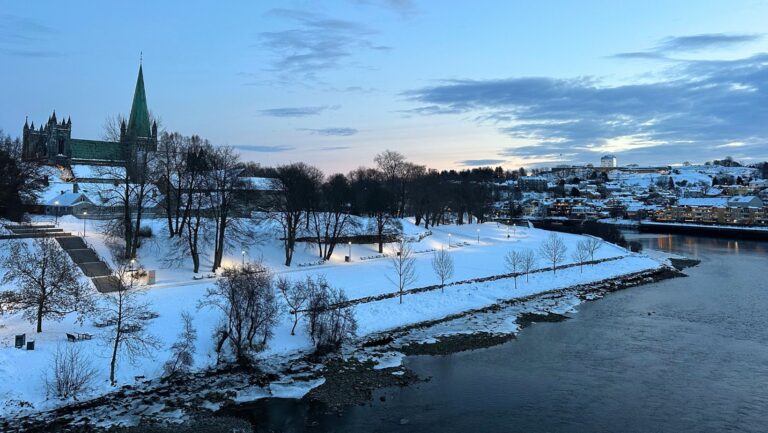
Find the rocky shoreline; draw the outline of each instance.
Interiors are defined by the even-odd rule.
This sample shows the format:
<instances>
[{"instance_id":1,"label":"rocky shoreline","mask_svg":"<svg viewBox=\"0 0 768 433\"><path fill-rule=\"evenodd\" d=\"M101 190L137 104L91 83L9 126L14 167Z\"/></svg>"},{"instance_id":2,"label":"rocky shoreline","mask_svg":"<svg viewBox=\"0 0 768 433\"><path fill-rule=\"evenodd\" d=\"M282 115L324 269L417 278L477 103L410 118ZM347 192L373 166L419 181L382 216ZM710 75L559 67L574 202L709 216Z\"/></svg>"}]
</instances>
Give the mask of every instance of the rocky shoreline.
<instances>
[{"instance_id":1,"label":"rocky shoreline","mask_svg":"<svg viewBox=\"0 0 768 433\"><path fill-rule=\"evenodd\" d=\"M0 421L0 430L26 432L93 432L102 431L125 432L171 432L246 431L242 420L232 416L236 408L248 402L238 395L254 395L253 399L266 398L264 387L289 377L292 383L316 383L303 398L307 401L323 403L332 411L341 411L345 406L368 403L377 389L411 384L423 380L398 362L402 357L416 355L444 355L498 345L513 340L519 330L538 322L555 322L567 319L566 312L583 302L598 299L608 293L669 278L684 276L681 269L695 265L699 261L686 259L670 259L671 265L600 281L501 302L485 308L468 311L437 320L411 325L373 336L342 354L327 358L323 364L314 364L304 359L287 360L270 371L215 370L198 373L171 383L147 382L147 387L127 386L112 394L93 400L29 416ZM139 426L131 428L107 427L109 421L124 416L138 416L143 420ZM394 357L396 365L386 365L387 357ZM139 411L134 406L146 407Z\"/></svg>"}]
</instances>

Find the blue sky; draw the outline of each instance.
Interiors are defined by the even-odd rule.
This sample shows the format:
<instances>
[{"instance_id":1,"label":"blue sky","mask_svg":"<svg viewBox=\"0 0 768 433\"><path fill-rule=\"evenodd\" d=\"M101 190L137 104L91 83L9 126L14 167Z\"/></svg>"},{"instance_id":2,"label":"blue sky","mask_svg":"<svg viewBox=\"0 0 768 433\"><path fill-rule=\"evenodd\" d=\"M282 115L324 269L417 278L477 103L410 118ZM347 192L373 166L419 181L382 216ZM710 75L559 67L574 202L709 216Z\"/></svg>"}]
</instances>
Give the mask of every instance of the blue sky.
<instances>
[{"instance_id":1,"label":"blue sky","mask_svg":"<svg viewBox=\"0 0 768 433\"><path fill-rule=\"evenodd\" d=\"M375 154L386 148L400 151L414 161L442 169L493 163L509 167L596 162L603 153L615 153L621 162L647 164L703 161L728 155L741 159L768 160L768 2L754 1L446 1L392 0L178 2L0 1L0 129L19 135L26 115L38 124L52 112L72 117L74 137L100 138L106 116L129 112L140 52L143 56L149 108L162 118L164 128L238 147L245 157L265 164L304 161L330 171L346 171L360 165L370 165Z\"/></svg>"}]
</instances>

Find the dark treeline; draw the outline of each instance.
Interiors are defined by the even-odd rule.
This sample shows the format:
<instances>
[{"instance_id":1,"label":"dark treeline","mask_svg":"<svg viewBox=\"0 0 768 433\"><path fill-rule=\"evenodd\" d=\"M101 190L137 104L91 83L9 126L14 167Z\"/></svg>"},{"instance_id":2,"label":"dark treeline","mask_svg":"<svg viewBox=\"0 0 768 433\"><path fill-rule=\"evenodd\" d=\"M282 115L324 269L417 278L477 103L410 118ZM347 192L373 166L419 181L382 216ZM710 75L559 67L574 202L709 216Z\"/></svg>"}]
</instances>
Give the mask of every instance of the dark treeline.
<instances>
[{"instance_id":1,"label":"dark treeline","mask_svg":"<svg viewBox=\"0 0 768 433\"><path fill-rule=\"evenodd\" d=\"M348 173L327 174L305 162L268 167L240 160L238 154L228 147L214 146L199 138L166 133L161 136L158 149L147 169L164 199L160 205L167 222L169 237L178 239L179 252L192 258L195 271L199 269L202 237L212 239L214 261L213 270L219 268L227 244L241 242L255 224L248 224L248 220L267 219L280 228L280 237L284 244L285 265L290 267L297 240L310 240L317 245L318 259L328 260L340 241L361 233L372 236L382 253L385 243L401 232L399 217L414 217L417 224L426 228L450 222L460 224L486 221L492 206L494 180L522 174L518 170L510 174L500 169L482 168L460 171L438 171L407 161L402 154L387 150L374 157L374 167L360 167Z\"/></svg>"}]
</instances>

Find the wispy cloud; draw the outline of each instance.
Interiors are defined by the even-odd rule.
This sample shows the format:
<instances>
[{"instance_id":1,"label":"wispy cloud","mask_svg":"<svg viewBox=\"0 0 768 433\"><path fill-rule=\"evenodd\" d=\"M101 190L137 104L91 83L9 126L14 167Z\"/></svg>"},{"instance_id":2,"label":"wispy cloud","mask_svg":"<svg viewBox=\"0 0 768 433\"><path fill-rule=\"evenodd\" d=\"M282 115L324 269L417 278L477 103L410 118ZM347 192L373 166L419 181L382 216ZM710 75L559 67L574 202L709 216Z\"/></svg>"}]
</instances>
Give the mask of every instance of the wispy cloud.
<instances>
[{"instance_id":1,"label":"wispy cloud","mask_svg":"<svg viewBox=\"0 0 768 433\"><path fill-rule=\"evenodd\" d=\"M377 32L365 25L352 21L330 18L309 12L291 9L274 9L267 13L274 17L283 19L295 24L295 27L284 30L259 33L260 47L269 50L272 55L272 70L285 75L301 76L306 79L316 79L316 72L340 67L348 62L356 51L385 51L391 48L374 43L372 38Z\"/></svg>"},{"instance_id":2,"label":"wispy cloud","mask_svg":"<svg viewBox=\"0 0 768 433\"><path fill-rule=\"evenodd\" d=\"M411 111L420 114L460 113L473 115L478 123L497 125L500 132L531 145L511 147L499 155L541 159L564 158L591 161L601 152L624 153L659 160L699 158L719 156L717 147L725 143L744 142L763 146L761 156L768 157L768 62L768 54L759 54L747 58L717 61L681 61L667 71L664 79L650 83L634 83L610 86L594 78L563 79L544 77L530 77L489 80L447 80L437 85L405 92L407 97L421 105Z\"/></svg>"},{"instance_id":3,"label":"wispy cloud","mask_svg":"<svg viewBox=\"0 0 768 433\"><path fill-rule=\"evenodd\" d=\"M458 164L465 166L481 166L504 164L507 161L503 159L469 159L467 160L457 161L457 165Z\"/></svg>"},{"instance_id":4,"label":"wispy cloud","mask_svg":"<svg viewBox=\"0 0 768 433\"><path fill-rule=\"evenodd\" d=\"M350 149L352 147L350 146L326 146L318 149L318 150L325 151L333 151Z\"/></svg>"},{"instance_id":5,"label":"wispy cloud","mask_svg":"<svg viewBox=\"0 0 768 433\"><path fill-rule=\"evenodd\" d=\"M727 48L737 45L757 41L762 38L762 35L756 34L738 34L716 33L701 34L685 36L671 37L666 38L657 46L656 51L662 52L702 51L700 50Z\"/></svg>"},{"instance_id":6,"label":"wispy cloud","mask_svg":"<svg viewBox=\"0 0 768 433\"><path fill-rule=\"evenodd\" d=\"M357 134L359 131L353 128L336 127L334 128L321 128L317 129L313 128L302 128L296 129L299 131L303 131L318 135L327 136L351 136Z\"/></svg>"},{"instance_id":7,"label":"wispy cloud","mask_svg":"<svg viewBox=\"0 0 768 433\"><path fill-rule=\"evenodd\" d=\"M335 106L324 105L326 106L315 106L293 107L285 107L265 109L259 111L260 114L264 116L277 117L304 117L318 115L326 111L339 109L341 107L337 105Z\"/></svg>"},{"instance_id":8,"label":"wispy cloud","mask_svg":"<svg viewBox=\"0 0 768 433\"><path fill-rule=\"evenodd\" d=\"M290 151L295 149L294 147L281 145L249 145L238 145L232 146L241 150L254 152L267 153L277 153Z\"/></svg>"},{"instance_id":9,"label":"wispy cloud","mask_svg":"<svg viewBox=\"0 0 768 433\"><path fill-rule=\"evenodd\" d=\"M369 5L369 4L383 7L391 10L399 14L404 17L408 17L416 13L416 6L413 0L353 0L355 3Z\"/></svg>"},{"instance_id":10,"label":"wispy cloud","mask_svg":"<svg viewBox=\"0 0 768 433\"><path fill-rule=\"evenodd\" d=\"M8 56L23 57L55 57L63 55L61 51L50 49L52 39L57 32L52 28L42 24L35 20L8 14L0 14L0 54Z\"/></svg>"},{"instance_id":11,"label":"wispy cloud","mask_svg":"<svg viewBox=\"0 0 768 433\"><path fill-rule=\"evenodd\" d=\"M689 52L690 53L711 50L731 48L735 46L758 41L764 37L760 34L740 34L718 33L696 34L695 35L668 37L661 40L654 48L644 51L618 53L611 56L615 58L636 59L665 60L671 60L671 55Z\"/></svg>"}]
</instances>

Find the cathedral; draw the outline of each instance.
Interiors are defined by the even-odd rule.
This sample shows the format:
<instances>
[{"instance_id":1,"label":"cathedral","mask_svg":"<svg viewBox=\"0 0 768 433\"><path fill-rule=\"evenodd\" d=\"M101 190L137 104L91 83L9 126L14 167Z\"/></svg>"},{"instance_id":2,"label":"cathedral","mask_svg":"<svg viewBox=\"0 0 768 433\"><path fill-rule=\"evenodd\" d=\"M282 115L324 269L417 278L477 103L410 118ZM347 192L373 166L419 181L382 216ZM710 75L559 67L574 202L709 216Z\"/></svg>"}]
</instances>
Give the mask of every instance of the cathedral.
<instances>
[{"instance_id":1,"label":"cathedral","mask_svg":"<svg viewBox=\"0 0 768 433\"><path fill-rule=\"evenodd\" d=\"M23 158L27 160L36 160L42 163L63 167L70 167L74 164L89 165L108 165L125 167L131 175L138 156L145 152L155 152L157 148L157 123L150 120L144 85L142 66L140 66L128 123L121 121L119 141L106 141L72 138L72 123L70 118L58 120L55 110L46 123L36 128L33 121L30 126L26 120L23 129Z\"/></svg>"}]
</instances>

